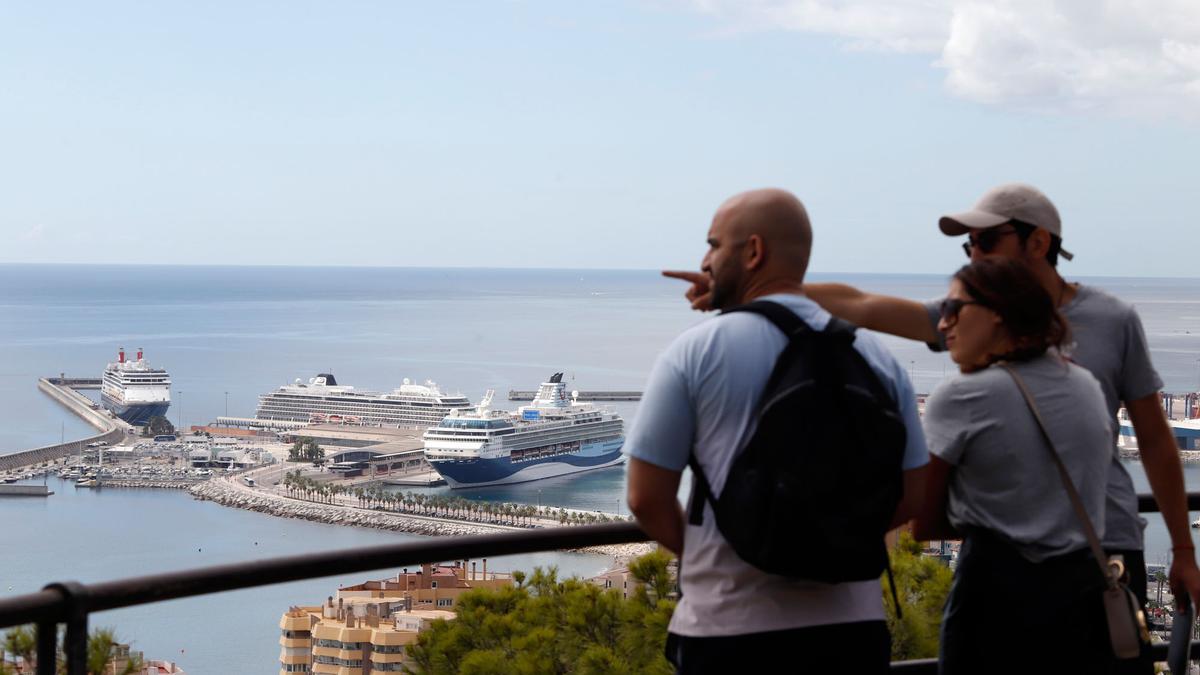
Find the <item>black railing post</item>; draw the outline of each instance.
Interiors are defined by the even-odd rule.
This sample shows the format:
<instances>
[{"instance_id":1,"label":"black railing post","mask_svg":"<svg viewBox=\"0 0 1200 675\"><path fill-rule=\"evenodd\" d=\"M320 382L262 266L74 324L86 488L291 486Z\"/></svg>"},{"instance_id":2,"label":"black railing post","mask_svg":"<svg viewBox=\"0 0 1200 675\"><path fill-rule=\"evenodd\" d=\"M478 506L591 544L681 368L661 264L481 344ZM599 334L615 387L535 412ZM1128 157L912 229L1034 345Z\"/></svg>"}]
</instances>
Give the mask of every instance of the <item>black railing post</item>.
<instances>
[{"instance_id":1,"label":"black railing post","mask_svg":"<svg viewBox=\"0 0 1200 675\"><path fill-rule=\"evenodd\" d=\"M36 623L37 655L37 675L55 675L56 671L57 647L57 636L58 626L54 620L44 620Z\"/></svg>"},{"instance_id":2,"label":"black railing post","mask_svg":"<svg viewBox=\"0 0 1200 675\"><path fill-rule=\"evenodd\" d=\"M64 649L66 664L66 675L87 675L88 608L85 604L88 592L86 587L77 581L52 583L45 588L49 590L55 590L63 596L66 608L65 616L66 622L66 632L64 640Z\"/></svg>"}]
</instances>

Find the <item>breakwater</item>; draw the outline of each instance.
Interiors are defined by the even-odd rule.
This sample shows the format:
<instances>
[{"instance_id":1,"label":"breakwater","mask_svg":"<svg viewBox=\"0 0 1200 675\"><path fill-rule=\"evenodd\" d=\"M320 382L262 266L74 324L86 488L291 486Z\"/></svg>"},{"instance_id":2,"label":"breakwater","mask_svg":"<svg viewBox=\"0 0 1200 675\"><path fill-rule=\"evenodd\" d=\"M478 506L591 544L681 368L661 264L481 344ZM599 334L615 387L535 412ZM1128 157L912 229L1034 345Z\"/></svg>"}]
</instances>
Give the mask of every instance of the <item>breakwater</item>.
<instances>
[{"instance_id":1,"label":"breakwater","mask_svg":"<svg viewBox=\"0 0 1200 675\"><path fill-rule=\"evenodd\" d=\"M524 529L500 525L465 523L430 517L384 512L332 504L303 501L266 491L249 489L226 480L212 479L194 486L189 490L195 498L215 502L224 506L254 511L280 517L300 519L328 524L366 527L426 536L466 536ZM629 559L649 552L655 548L655 544L644 543L591 547L579 551L613 556L618 564L625 564Z\"/></svg>"},{"instance_id":2,"label":"breakwater","mask_svg":"<svg viewBox=\"0 0 1200 675\"><path fill-rule=\"evenodd\" d=\"M54 494L44 485L18 485L4 484L0 486L0 497L7 496L32 497L44 497Z\"/></svg>"},{"instance_id":3,"label":"breakwater","mask_svg":"<svg viewBox=\"0 0 1200 675\"><path fill-rule=\"evenodd\" d=\"M101 478L98 482L98 487L111 488L170 489L187 490L200 483L196 481L182 480L149 480L127 479L114 480Z\"/></svg>"},{"instance_id":4,"label":"breakwater","mask_svg":"<svg viewBox=\"0 0 1200 675\"><path fill-rule=\"evenodd\" d=\"M478 525L362 509L340 505L310 502L293 499L271 492L246 490L225 480L213 479L191 487L190 492L196 498L215 502L221 505L264 513L280 517L294 518L329 524L367 527L430 536L455 536L494 533L498 530L509 530L518 528Z\"/></svg>"},{"instance_id":5,"label":"breakwater","mask_svg":"<svg viewBox=\"0 0 1200 675\"><path fill-rule=\"evenodd\" d=\"M8 470L35 465L84 452L89 443L102 442L112 445L124 440L130 427L124 421L110 417L104 412L95 409L91 400L65 385L60 385L48 378L41 378L38 382L39 389L99 431L97 435L81 439L22 451L0 456L0 471Z\"/></svg>"}]
</instances>

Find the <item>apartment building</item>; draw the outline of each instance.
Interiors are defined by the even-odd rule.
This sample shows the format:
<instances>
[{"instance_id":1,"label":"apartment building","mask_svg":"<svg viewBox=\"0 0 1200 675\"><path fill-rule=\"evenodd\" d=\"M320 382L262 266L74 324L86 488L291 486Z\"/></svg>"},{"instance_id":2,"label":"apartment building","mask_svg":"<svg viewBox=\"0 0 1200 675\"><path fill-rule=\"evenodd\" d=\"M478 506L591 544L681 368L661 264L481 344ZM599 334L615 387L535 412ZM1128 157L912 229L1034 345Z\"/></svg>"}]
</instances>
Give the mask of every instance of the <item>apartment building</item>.
<instances>
[{"instance_id":1,"label":"apartment building","mask_svg":"<svg viewBox=\"0 0 1200 675\"><path fill-rule=\"evenodd\" d=\"M471 561L459 561L449 565L422 565L419 571L404 570L396 576L341 588L321 606L292 606L280 619L280 673L321 673L341 675L364 675L401 671L407 661L406 646L415 642L418 634L437 620L452 620L455 616L454 608L460 595L475 588L499 588L513 584L508 573L487 572L485 559L481 573Z\"/></svg>"}]
</instances>

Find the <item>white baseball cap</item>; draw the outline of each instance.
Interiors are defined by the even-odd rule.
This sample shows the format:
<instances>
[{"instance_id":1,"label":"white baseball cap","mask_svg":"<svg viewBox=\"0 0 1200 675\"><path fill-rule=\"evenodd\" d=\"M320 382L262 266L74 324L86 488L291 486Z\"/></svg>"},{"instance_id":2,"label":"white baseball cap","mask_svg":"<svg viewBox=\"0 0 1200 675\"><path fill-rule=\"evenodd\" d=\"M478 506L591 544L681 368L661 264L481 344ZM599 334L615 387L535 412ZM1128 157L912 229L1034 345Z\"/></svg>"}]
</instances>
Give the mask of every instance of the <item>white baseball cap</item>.
<instances>
[{"instance_id":1,"label":"white baseball cap","mask_svg":"<svg viewBox=\"0 0 1200 675\"><path fill-rule=\"evenodd\" d=\"M1031 185L1020 183L1008 183L993 188L987 191L971 210L941 217L939 223L940 231L949 236L958 236L974 230L993 228L1010 221L1017 221L1041 228L1062 239L1061 219L1056 208L1046 195ZM1060 248L1059 255L1068 260L1072 259L1074 255Z\"/></svg>"}]
</instances>

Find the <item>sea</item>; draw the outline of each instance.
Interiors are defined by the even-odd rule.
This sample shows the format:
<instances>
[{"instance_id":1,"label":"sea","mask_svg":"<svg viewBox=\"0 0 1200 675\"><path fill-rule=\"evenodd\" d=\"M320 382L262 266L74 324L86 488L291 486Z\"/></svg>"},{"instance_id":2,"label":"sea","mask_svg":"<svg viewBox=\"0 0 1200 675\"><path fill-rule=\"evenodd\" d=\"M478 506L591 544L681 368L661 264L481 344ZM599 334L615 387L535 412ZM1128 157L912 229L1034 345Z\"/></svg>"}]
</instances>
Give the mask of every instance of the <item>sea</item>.
<instances>
[{"instance_id":1,"label":"sea","mask_svg":"<svg viewBox=\"0 0 1200 675\"><path fill-rule=\"evenodd\" d=\"M286 383L327 372L360 389L391 390L406 378L478 399L491 388L502 407L509 389L532 389L558 371L574 390L641 389L655 357L680 332L708 317L692 311L682 297L686 286L653 270L558 270L175 266L0 265L0 454L88 435L92 430L36 389L39 376L97 377L123 346L128 352L143 348L148 362L169 370L173 382L170 420L180 426L207 423L220 415L253 416L258 396ZM51 477L51 498L0 500L0 594L28 593L57 580L101 581L154 572L415 539L410 535L276 518L197 501L182 492L120 489L78 490ZM341 585L396 572L324 578L106 612L93 616L93 625L110 626L149 657L177 660L190 674L278 672L278 618L290 605L318 603ZM1200 390L1200 279L1083 278L1134 304L1143 320L1155 365L1172 393ZM623 466L514 486L459 491L466 497L625 513ZM842 281L868 290L923 300L945 293L947 275L812 274L813 280ZM884 337L920 392L929 392L955 370L948 358L914 342ZM562 574L595 575L611 562L602 555L548 553L488 560L490 569L507 570L556 565ZM1160 518L1150 514L1147 529L1147 561L1165 562L1170 545ZM1200 465L1184 468L1189 489L1200 490ZM637 403L613 403L628 423L637 417ZM1141 491L1148 489L1139 463L1129 465Z\"/></svg>"}]
</instances>

